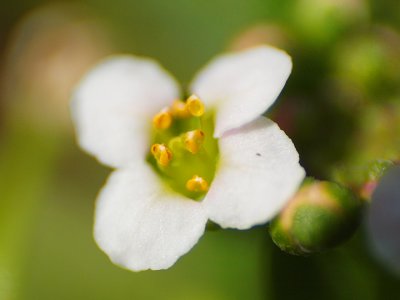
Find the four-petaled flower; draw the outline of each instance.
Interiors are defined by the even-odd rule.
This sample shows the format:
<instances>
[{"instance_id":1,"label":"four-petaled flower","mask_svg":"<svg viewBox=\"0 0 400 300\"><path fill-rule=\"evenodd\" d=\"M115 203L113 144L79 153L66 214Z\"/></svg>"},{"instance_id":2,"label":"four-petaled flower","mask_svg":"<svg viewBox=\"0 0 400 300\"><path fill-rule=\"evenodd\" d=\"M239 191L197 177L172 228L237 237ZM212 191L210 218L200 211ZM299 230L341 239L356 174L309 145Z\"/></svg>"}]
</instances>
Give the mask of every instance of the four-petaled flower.
<instances>
[{"instance_id":1,"label":"four-petaled flower","mask_svg":"<svg viewBox=\"0 0 400 300\"><path fill-rule=\"evenodd\" d=\"M218 161L215 167L215 174L210 185L204 185L204 190L208 190L200 200L193 200L181 193L173 191L165 184L164 179L149 161L149 151L152 141L152 122L154 115L180 95L178 86L173 78L152 60L130 56L113 57L100 64L85 77L74 95L72 112L80 145L101 162L116 169L111 175L98 197L96 206L94 234L96 242L108 255L113 262L131 270L164 269L174 264L179 257L188 252L203 234L208 218L224 228L247 229L255 225L267 222L284 206L297 189L305 174L299 163L298 154L292 142L274 122L261 116L273 103L281 91L291 71L291 58L285 53L269 46L261 46L238 53L222 55L214 60L196 76L190 87L190 92L198 96L206 108L214 111L215 129L213 135L218 145ZM162 127L168 127L170 122L164 119L159 121ZM174 159L168 152L167 159Z\"/></svg>"}]
</instances>

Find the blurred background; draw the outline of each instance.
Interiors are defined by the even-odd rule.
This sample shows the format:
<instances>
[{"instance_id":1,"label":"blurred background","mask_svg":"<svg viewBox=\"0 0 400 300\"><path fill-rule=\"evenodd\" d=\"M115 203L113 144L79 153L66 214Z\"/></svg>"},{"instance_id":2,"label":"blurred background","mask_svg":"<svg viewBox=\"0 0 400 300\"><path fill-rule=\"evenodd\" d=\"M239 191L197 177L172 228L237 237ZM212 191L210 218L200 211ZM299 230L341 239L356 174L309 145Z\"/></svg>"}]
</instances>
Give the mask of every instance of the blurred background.
<instances>
[{"instance_id":1,"label":"blurred background","mask_svg":"<svg viewBox=\"0 0 400 300\"><path fill-rule=\"evenodd\" d=\"M246 231L223 230L207 232L196 246L167 271L133 273L114 266L95 244L92 236L93 208L96 195L110 171L77 148L69 112L69 99L74 86L88 69L102 58L113 53L129 53L156 58L186 87L197 70L216 54L266 43L285 49L293 58L293 72L280 98L267 115L276 121L294 141L309 176L338 182L359 192L366 180L363 172L374 160L398 162L400 150L400 12L397 0L172 0L168 1L156 0L88 0L64 2L29 0L3 2L0 12L0 300L63 299L375 299L397 299L400 294L400 227L393 227L389 245L383 244L383 253L397 247L390 259L375 249L367 224L368 210L359 229L349 242L332 250L305 258L286 255L273 244L265 225ZM394 218L400 220L400 211Z\"/></svg>"}]
</instances>

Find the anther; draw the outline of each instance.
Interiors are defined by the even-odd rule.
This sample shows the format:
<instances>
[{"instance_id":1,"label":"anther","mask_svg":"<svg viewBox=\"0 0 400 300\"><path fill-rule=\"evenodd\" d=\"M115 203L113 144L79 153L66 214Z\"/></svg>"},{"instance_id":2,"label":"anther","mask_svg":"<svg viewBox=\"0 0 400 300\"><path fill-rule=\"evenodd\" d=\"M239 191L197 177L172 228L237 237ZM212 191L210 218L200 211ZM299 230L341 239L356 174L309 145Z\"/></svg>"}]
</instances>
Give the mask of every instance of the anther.
<instances>
[{"instance_id":1,"label":"anther","mask_svg":"<svg viewBox=\"0 0 400 300\"><path fill-rule=\"evenodd\" d=\"M171 126L172 120L172 116L168 109L164 109L154 116L153 120L153 124L155 128L160 129L162 130L167 129Z\"/></svg>"},{"instance_id":2,"label":"anther","mask_svg":"<svg viewBox=\"0 0 400 300\"><path fill-rule=\"evenodd\" d=\"M153 144L151 147L151 152L154 157L159 165L166 167L172 159L172 152L166 145L162 144Z\"/></svg>"},{"instance_id":3,"label":"anther","mask_svg":"<svg viewBox=\"0 0 400 300\"><path fill-rule=\"evenodd\" d=\"M194 154L198 153L204 141L205 136L204 132L198 129L195 130L187 132L183 135L183 140L186 150Z\"/></svg>"},{"instance_id":4,"label":"anther","mask_svg":"<svg viewBox=\"0 0 400 300\"><path fill-rule=\"evenodd\" d=\"M175 100L171 106L170 110L172 115L173 116L179 118L186 118L190 116L191 115L187 108L186 103L180 100Z\"/></svg>"},{"instance_id":5,"label":"anther","mask_svg":"<svg viewBox=\"0 0 400 300\"><path fill-rule=\"evenodd\" d=\"M207 192L209 187L207 181L201 177L197 175L194 175L193 177L186 182L186 186L187 190L194 192Z\"/></svg>"},{"instance_id":6,"label":"anther","mask_svg":"<svg viewBox=\"0 0 400 300\"><path fill-rule=\"evenodd\" d=\"M190 113L190 114L194 116L199 117L203 115L205 110L203 102L195 95L192 95L187 99L186 104L187 109Z\"/></svg>"}]
</instances>

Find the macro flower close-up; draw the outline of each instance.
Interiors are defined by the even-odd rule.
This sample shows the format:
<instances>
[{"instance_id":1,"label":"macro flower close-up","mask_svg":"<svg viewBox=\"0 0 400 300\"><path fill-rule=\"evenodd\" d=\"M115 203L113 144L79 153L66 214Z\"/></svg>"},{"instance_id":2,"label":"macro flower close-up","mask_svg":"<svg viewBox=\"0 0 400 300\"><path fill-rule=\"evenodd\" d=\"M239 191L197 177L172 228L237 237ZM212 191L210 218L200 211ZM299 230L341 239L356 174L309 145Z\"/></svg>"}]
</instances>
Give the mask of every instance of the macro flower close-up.
<instances>
[{"instance_id":1,"label":"macro flower close-up","mask_svg":"<svg viewBox=\"0 0 400 300\"><path fill-rule=\"evenodd\" d=\"M400 184L400 14L398 0L275 0L165 1L115 0L33 1L5 1L0 16L0 300L111 300L179 300L284 299L365 300L397 299L400 292Z\"/></svg>"},{"instance_id":2,"label":"macro flower close-up","mask_svg":"<svg viewBox=\"0 0 400 300\"><path fill-rule=\"evenodd\" d=\"M185 93L181 92L175 80L159 64L152 60L128 55L111 57L100 63L81 81L73 96L72 113L79 145L102 163L115 169L100 192L96 203L94 233L96 242L114 263L135 271L150 269L156 270L169 268L181 256L192 248L203 234L209 220L224 228L247 229L270 221L284 206L297 190L305 175L303 168L299 165L299 156L291 140L276 124L262 115L276 100L289 77L292 67L291 59L285 52L269 46L259 46L240 52L224 54L214 59L197 74Z\"/></svg>"}]
</instances>

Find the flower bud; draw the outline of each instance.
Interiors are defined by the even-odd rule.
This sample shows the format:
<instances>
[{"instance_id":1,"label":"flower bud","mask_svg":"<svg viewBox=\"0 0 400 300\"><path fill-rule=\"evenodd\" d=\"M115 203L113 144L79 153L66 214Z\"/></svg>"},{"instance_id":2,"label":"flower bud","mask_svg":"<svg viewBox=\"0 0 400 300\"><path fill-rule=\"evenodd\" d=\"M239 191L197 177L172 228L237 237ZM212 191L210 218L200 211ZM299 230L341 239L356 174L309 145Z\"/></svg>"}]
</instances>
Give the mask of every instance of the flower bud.
<instances>
[{"instance_id":1,"label":"flower bud","mask_svg":"<svg viewBox=\"0 0 400 300\"><path fill-rule=\"evenodd\" d=\"M393 166L393 162L388 160L375 160L369 164L367 168L366 177L359 191L360 197L365 200L370 201L373 193L375 190L379 182L382 177L386 172L389 167Z\"/></svg>"},{"instance_id":2,"label":"flower bud","mask_svg":"<svg viewBox=\"0 0 400 300\"><path fill-rule=\"evenodd\" d=\"M351 236L358 225L361 208L361 201L354 197L352 193L347 189L333 182L308 180L275 219L270 223L270 234L275 244L284 251L296 255L305 255L325 250L338 245Z\"/></svg>"},{"instance_id":3,"label":"flower bud","mask_svg":"<svg viewBox=\"0 0 400 300\"><path fill-rule=\"evenodd\" d=\"M336 181L346 186L350 186L355 193L363 200L370 201L372 194L374 191L381 178L386 172L388 168L394 165L394 162L390 160L380 159L376 159L364 164L351 167L343 167L336 170L333 175Z\"/></svg>"}]
</instances>

